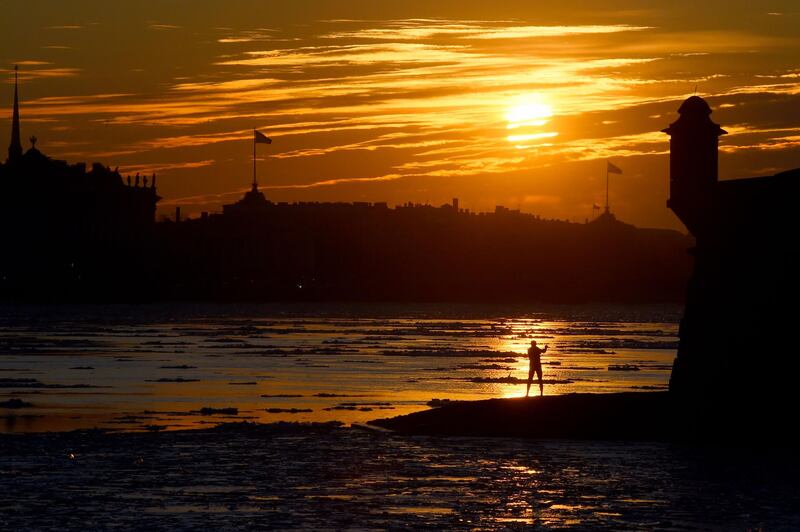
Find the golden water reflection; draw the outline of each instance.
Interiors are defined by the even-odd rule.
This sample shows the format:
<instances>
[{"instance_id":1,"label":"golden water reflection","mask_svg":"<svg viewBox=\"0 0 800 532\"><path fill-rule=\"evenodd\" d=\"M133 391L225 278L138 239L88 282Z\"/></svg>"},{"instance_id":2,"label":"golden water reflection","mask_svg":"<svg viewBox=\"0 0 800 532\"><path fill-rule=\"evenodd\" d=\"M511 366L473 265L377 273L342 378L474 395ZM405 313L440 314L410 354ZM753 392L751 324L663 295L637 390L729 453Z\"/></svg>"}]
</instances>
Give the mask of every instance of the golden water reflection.
<instances>
[{"instance_id":1,"label":"golden water reflection","mask_svg":"<svg viewBox=\"0 0 800 532\"><path fill-rule=\"evenodd\" d=\"M15 432L98 427L113 430L167 430L207 426L230 421L302 421L360 423L426 409L430 400L469 400L524 396L528 365L526 353L532 339L551 347L542 358L545 383L545 394L665 389L675 349L677 328L676 321L662 320L660 312L650 319L591 319L543 313L520 317L488 317L392 316L385 318L358 316L284 316L256 317L224 314L191 318L149 321L143 318L98 328L91 320L63 321L36 331L36 342L29 351L0 356L0 403L15 397L31 405L26 408L0 410L5 421L0 430ZM0 337L6 344L31 333L26 324L0 331ZM613 371L608 368L628 365L638 371Z\"/></svg>"}]
</instances>

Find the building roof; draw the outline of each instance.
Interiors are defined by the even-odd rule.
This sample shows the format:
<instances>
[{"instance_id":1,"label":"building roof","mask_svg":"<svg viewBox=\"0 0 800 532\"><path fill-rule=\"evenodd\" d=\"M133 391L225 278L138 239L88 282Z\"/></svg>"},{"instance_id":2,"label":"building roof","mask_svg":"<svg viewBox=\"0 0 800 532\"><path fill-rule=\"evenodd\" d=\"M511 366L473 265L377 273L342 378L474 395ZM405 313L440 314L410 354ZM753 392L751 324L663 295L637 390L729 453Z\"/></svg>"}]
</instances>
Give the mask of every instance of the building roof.
<instances>
[{"instance_id":1,"label":"building roof","mask_svg":"<svg viewBox=\"0 0 800 532\"><path fill-rule=\"evenodd\" d=\"M679 108L678 113L682 115L688 114L689 115L695 115L708 116L713 112L708 103L701 97L694 95L685 100Z\"/></svg>"},{"instance_id":2,"label":"building roof","mask_svg":"<svg viewBox=\"0 0 800 532\"><path fill-rule=\"evenodd\" d=\"M712 134L718 136L727 134L727 132L711 120L710 116L712 111L708 103L702 98L696 95L690 97L683 102L678 110L679 118L668 127L660 131L671 135L681 132L694 134L699 132L705 134Z\"/></svg>"}]
</instances>

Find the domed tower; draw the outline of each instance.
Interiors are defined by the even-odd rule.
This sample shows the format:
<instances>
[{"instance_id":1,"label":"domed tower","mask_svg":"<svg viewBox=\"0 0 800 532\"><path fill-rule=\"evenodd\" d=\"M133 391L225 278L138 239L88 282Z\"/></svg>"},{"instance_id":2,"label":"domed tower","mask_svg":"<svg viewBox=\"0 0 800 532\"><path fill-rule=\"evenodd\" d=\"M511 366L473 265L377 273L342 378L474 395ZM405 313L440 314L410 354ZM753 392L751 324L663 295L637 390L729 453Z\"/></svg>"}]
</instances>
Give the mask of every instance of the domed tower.
<instances>
[{"instance_id":1,"label":"domed tower","mask_svg":"<svg viewBox=\"0 0 800 532\"><path fill-rule=\"evenodd\" d=\"M703 232L714 201L714 191L718 178L718 138L728 133L710 119L711 109L705 100L698 96L691 96L678 109L679 119L662 131L670 136L670 198L667 205L679 218L691 233L697 237Z\"/></svg>"}]
</instances>

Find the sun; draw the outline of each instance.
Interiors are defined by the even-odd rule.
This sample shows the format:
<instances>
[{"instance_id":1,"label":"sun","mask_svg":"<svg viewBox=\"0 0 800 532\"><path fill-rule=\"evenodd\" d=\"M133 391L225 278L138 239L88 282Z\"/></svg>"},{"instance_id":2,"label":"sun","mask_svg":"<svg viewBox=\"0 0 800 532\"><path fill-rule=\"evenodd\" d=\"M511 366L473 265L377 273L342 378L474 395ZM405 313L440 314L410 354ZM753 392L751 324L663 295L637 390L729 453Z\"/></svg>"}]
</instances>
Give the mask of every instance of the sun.
<instances>
[{"instance_id":1,"label":"sun","mask_svg":"<svg viewBox=\"0 0 800 532\"><path fill-rule=\"evenodd\" d=\"M519 98L513 106L509 108L505 116L508 130L518 130L508 136L507 140L512 143L519 149L548 145L543 143L530 144L531 141L538 141L555 137L559 134L554 131L545 131L541 129L549 123L554 114L553 107L539 95L535 94Z\"/></svg>"},{"instance_id":2,"label":"sun","mask_svg":"<svg viewBox=\"0 0 800 532\"><path fill-rule=\"evenodd\" d=\"M553 115L553 109L549 104L539 101L529 101L518 104L509 109L505 117L508 124L506 129L515 129L520 127L533 126L545 126Z\"/></svg>"}]
</instances>

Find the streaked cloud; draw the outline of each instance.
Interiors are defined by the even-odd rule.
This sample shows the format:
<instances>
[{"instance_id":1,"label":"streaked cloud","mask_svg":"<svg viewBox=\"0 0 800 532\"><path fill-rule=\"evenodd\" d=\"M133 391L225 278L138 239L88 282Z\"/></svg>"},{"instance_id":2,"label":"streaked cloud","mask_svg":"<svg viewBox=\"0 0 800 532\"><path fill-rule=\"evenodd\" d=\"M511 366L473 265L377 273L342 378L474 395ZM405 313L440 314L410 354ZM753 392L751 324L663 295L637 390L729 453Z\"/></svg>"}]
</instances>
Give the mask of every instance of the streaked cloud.
<instances>
[{"instance_id":1,"label":"streaked cloud","mask_svg":"<svg viewBox=\"0 0 800 532\"><path fill-rule=\"evenodd\" d=\"M147 174L158 173L171 170L179 170L194 169L215 164L213 160L204 160L202 161L196 161L177 163L159 163L128 165L120 167L120 172L124 174L131 174L136 173Z\"/></svg>"},{"instance_id":2,"label":"streaked cloud","mask_svg":"<svg viewBox=\"0 0 800 532\"><path fill-rule=\"evenodd\" d=\"M653 28L645 26L613 25L606 25L604 26L594 25L592 26L515 26L485 30L471 36L471 38L482 39L524 39L542 37L551 37L592 34L603 34L645 30Z\"/></svg>"},{"instance_id":3,"label":"streaked cloud","mask_svg":"<svg viewBox=\"0 0 800 532\"><path fill-rule=\"evenodd\" d=\"M20 76L25 84L24 122L56 156L83 159L98 156L127 172L158 173L165 206L185 205L210 210L241 195L249 172L249 144L254 127L265 132L276 142L258 155L270 178L265 187L278 199L359 198L363 195L400 203L428 190L477 202L487 197L480 183L490 181L524 204L563 218L570 204L591 205L594 184L587 178L582 186L560 184L559 179L579 180L582 169L608 157L663 177L668 138L658 131L674 119L679 102L696 90L711 101L730 133L723 141L723 169L727 158L750 158L736 172L778 165L800 150L797 131L777 109L800 102L800 74L793 54L800 53L797 32L771 32L739 25L709 29L671 22L657 10L620 10L604 18L569 16L570 23L560 23L551 16L481 20L448 18L412 18L381 21L342 19L238 28L209 18L205 28L178 17L134 21L139 28L148 28L142 61L126 63L122 72L75 59L73 39L91 39L98 25L49 26L50 30L89 29L82 33L57 32L62 45L43 44L21 64ZM174 47L174 39L195 38L198 47L184 50ZM85 53L103 56L101 40ZM151 62L163 46L164 64ZM757 152L773 158L768 163L752 154ZM64 92L51 80L63 77ZM9 82L14 70L0 70ZM777 24L782 17L760 15ZM654 187L652 194L664 194L664 187Z\"/></svg>"},{"instance_id":4,"label":"streaked cloud","mask_svg":"<svg viewBox=\"0 0 800 532\"><path fill-rule=\"evenodd\" d=\"M170 30L181 29L182 26L171 24L167 24L155 22L150 22L152 23L148 23L148 29L160 31L165 31Z\"/></svg>"},{"instance_id":5,"label":"streaked cloud","mask_svg":"<svg viewBox=\"0 0 800 532\"><path fill-rule=\"evenodd\" d=\"M584 25L566 26L562 25L544 26L536 26L490 21L467 21L428 19L409 19L411 20L389 21L381 27L369 27L348 31L333 32L322 35L323 39L370 40L401 41L430 39L442 36L484 40L499 39L522 39L592 34L602 34L651 29L645 26L617 25ZM344 23L366 23L361 21L337 21Z\"/></svg>"},{"instance_id":6,"label":"streaked cloud","mask_svg":"<svg viewBox=\"0 0 800 532\"><path fill-rule=\"evenodd\" d=\"M44 79L61 78L74 77L80 75L81 69L75 68L48 66L52 63L37 61L21 61L17 63L21 68L19 72L19 79L23 82ZM0 76L5 76L5 83L14 83L13 77L14 69L10 68L7 69L0 69Z\"/></svg>"}]
</instances>

